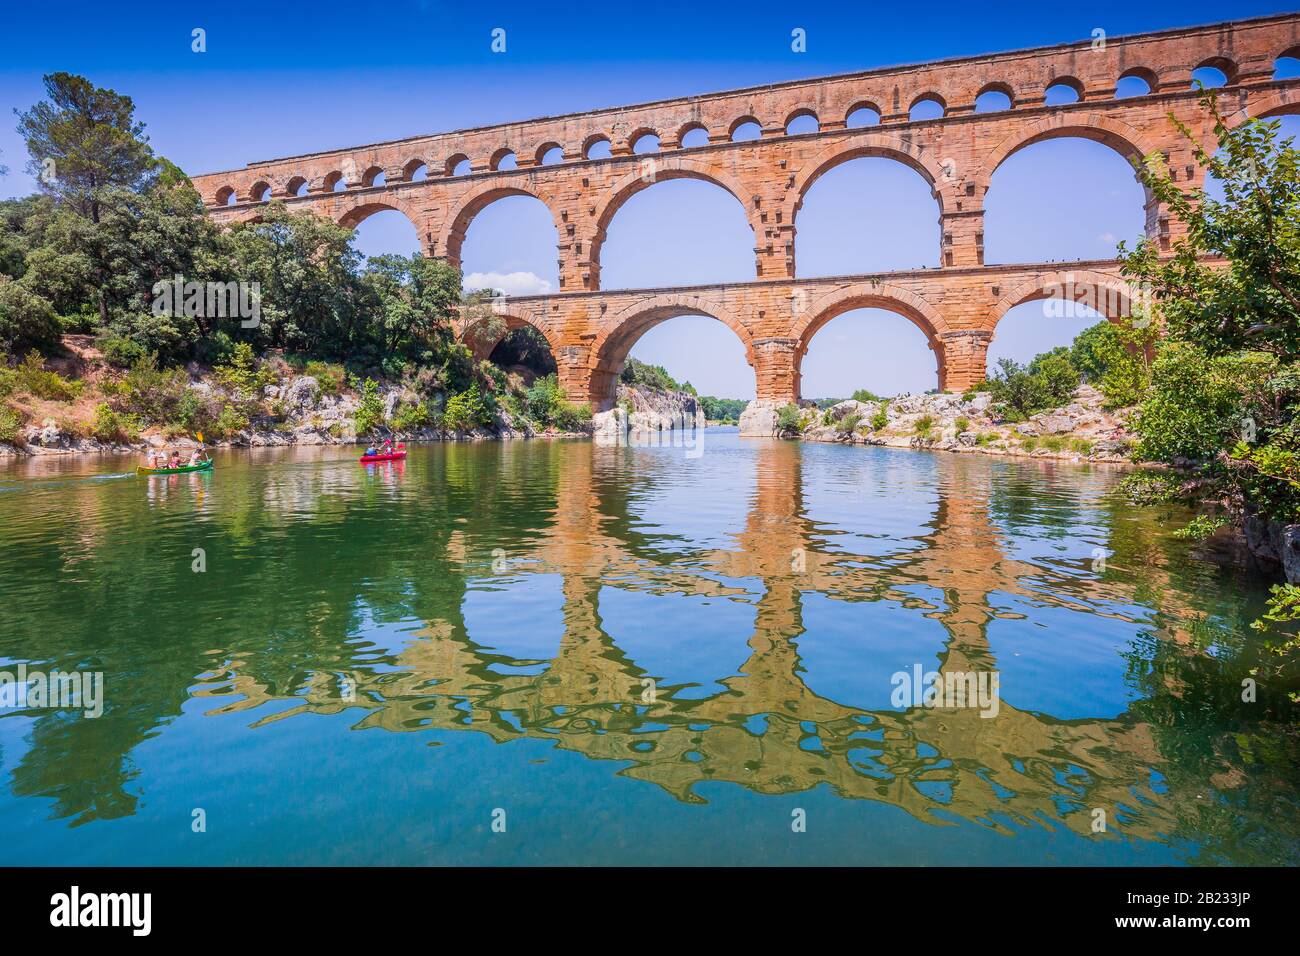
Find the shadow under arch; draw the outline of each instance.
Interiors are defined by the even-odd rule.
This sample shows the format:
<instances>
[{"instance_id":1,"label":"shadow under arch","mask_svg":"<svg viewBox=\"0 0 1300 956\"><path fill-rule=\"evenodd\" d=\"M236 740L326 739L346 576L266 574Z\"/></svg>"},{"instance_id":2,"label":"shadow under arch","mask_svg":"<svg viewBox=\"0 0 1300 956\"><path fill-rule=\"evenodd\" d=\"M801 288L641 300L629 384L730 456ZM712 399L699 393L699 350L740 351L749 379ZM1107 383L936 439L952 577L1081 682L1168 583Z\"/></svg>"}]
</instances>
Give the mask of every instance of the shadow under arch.
<instances>
[{"instance_id":1,"label":"shadow under arch","mask_svg":"<svg viewBox=\"0 0 1300 956\"><path fill-rule=\"evenodd\" d=\"M703 164L676 157L666 158L656 156L645 158L634 171L613 184L609 189L596 217L595 229L590 241L590 286L592 290L600 289L600 256L607 236L608 228L617 213L633 196L658 183L680 179L697 179L721 188L730 194L739 202L757 246L757 236L745 198L750 193L741 183L730 175Z\"/></svg>"},{"instance_id":2,"label":"shadow under arch","mask_svg":"<svg viewBox=\"0 0 1300 956\"><path fill-rule=\"evenodd\" d=\"M408 210L399 204L387 201L371 201L354 204L350 206L338 216L338 224L346 228L355 229L364 221L381 212L392 211L402 214L411 224L418 236L419 227Z\"/></svg>"},{"instance_id":3,"label":"shadow under arch","mask_svg":"<svg viewBox=\"0 0 1300 956\"><path fill-rule=\"evenodd\" d=\"M929 347L935 353L938 384L941 388L947 371L942 335L950 330L948 323L928 301L905 289L887 284L865 281L838 288L812 300L802 309L800 300L802 289L796 286L794 307L799 317L792 328L791 337L796 339L794 379L796 397L801 397L801 366L812 339L825 325L840 315L857 309L876 308L895 313L910 321L922 331Z\"/></svg>"},{"instance_id":4,"label":"shadow under arch","mask_svg":"<svg viewBox=\"0 0 1300 956\"><path fill-rule=\"evenodd\" d=\"M638 302L617 313L603 325L592 344L589 370L591 403L594 411L604 411L613 407L618 376L632 348L645 332L664 321L683 316L701 316L718 320L735 332L744 347L746 361L752 368L754 364L753 338L740 318L720 304L689 296L666 295L649 302Z\"/></svg>"},{"instance_id":5,"label":"shadow under arch","mask_svg":"<svg viewBox=\"0 0 1300 956\"><path fill-rule=\"evenodd\" d=\"M475 314L463 314L456 324L456 339L470 349L476 361L488 359L496 347L510 331L523 327L531 327L544 338L553 356L559 356L559 340L555 331L532 315L486 301Z\"/></svg>"}]
</instances>

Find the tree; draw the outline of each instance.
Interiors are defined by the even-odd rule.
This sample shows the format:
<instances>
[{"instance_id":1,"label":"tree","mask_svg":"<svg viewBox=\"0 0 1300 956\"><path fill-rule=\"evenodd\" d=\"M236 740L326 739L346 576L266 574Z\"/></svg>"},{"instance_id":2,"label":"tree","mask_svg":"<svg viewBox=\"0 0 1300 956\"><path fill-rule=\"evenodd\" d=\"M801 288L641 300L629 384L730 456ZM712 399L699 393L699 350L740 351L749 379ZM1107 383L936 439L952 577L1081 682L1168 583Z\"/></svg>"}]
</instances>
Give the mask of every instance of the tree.
<instances>
[{"instance_id":1,"label":"tree","mask_svg":"<svg viewBox=\"0 0 1300 956\"><path fill-rule=\"evenodd\" d=\"M24 138L31 158L28 168L41 189L96 223L100 219L102 190L113 186L139 192L147 188L157 174L158 164L144 134L144 124L134 120L134 101L111 90L98 88L83 77L58 71L43 77L48 98L25 112L14 111L19 118L18 132Z\"/></svg>"},{"instance_id":2,"label":"tree","mask_svg":"<svg viewBox=\"0 0 1300 956\"><path fill-rule=\"evenodd\" d=\"M1300 154L1289 141L1278 141L1279 122L1252 118L1233 128L1219 111L1214 91L1206 91L1200 99L1213 125L1216 148L1212 155L1187 126L1171 116L1202 168L1223 183L1224 200L1213 199L1203 187L1187 191L1170 176L1161 153L1147 157L1139 173L1152 192L1187 228L1186 236L1175 242L1172 258L1160 259L1156 245L1144 238L1131 253L1119 246L1125 274L1149 286L1170 334L1193 341L1213 356L1244 349L1270 352L1288 361L1300 354ZM1207 256L1225 258L1227 266L1201 261Z\"/></svg>"}]
</instances>

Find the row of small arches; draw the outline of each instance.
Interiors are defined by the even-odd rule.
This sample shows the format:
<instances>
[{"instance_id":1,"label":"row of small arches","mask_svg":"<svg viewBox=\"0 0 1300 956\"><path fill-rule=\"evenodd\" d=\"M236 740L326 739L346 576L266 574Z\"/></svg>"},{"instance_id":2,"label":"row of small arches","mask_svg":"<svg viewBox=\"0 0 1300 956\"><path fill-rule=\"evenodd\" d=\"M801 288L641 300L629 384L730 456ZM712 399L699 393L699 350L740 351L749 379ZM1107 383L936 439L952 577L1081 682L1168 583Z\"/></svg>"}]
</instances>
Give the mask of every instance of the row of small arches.
<instances>
[{"instance_id":1,"label":"row of small arches","mask_svg":"<svg viewBox=\"0 0 1300 956\"><path fill-rule=\"evenodd\" d=\"M1237 82L1236 64L1221 56L1205 60L1192 73L1192 87L1215 88ZM1119 76L1114 95L1118 99L1149 95L1158 88L1159 78L1155 71L1142 67L1132 67ZM1014 109L1016 105L1011 87L997 82L986 85L975 98L974 112L983 113ZM1078 102L1083 96L1083 83L1072 77L1056 77L1044 91L1045 105L1054 106ZM943 118L949 110L946 101L936 91L918 95L909 107L908 121L922 121ZM793 111L783 123L785 136L820 133L820 121L814 109L802 108ZM854 104L845 115L845 127L856 129L880 124L881 111L875 102L864 101ZM762 125L756 117L747 114L732 122L724 141L737 142L757 140L762 136ZM678 147L684 149L708 145L712 140L706 125L693 121L677 131ZM641 128L626 139L633 154L653 154L663 148L658 131ZM613 145L609 136L598 132L583 142L579 158L593 160L611 158ZM556 165L569 158L561 144L549 140L537 149L532 160L536 166ZM1300 77L1300 48L1291 49L1275 60L1275 79ZM440 173L445 177L468 176L473 170L469 157L459 152L446 160ZM518 154L505 146L490 157L489 170L506 171L518 168ZM403 167L404 181L423 181L430 176L429 164L417 157ZM344 173L335 170L322 180L320 192L341 192L349 189ZM386 185L387 175L382 167L372 166L359 177L362 188ZM260 180L251 187L248 198L255 202L268 202L273 192L269 183ZM310 182L298 175L285 184L289 196L306 196L310 190ZM241 199L229 185L216 193L217 205L236 205Z\"/></svg>"}]
</instances>

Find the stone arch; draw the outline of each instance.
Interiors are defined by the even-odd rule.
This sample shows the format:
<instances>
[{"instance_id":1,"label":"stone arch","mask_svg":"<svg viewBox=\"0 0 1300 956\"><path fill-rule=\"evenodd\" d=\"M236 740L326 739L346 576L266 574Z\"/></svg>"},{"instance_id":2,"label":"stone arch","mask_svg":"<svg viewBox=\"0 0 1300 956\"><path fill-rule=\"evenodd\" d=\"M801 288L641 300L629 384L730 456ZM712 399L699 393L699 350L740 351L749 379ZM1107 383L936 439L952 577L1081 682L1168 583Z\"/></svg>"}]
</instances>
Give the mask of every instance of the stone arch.
<instances>
[{"instance_id":1,"label":"stone arch","mask_svg":"<svg viewBox=\"0 0 1300 956\"><path fill-rule=\"evenodd\" d=\"M697 147L681 147L682 142L688 134L698 129L704 131L706 135L709 135L708 127L702 122L695 120L686 123L677 130L675 142L679 148L699 148Z\"/></svg>"},{"instance_id":2,"label":"stone arch","mask_svg":"<svg viewBox=\"0 0 1300 956\"><path fill-rule=\"evenodd\" d=\"M791 218L792 225L809 189L820 177L838 166L855 159L867 157L883 157L901 162L920 174L931 187L942 215L944 205L943 196L937 185L943 178L938 156L927 155L926 147L917 145L912 141L888 133L872 132L836 142L824 148L796 172L791 191L795 197Z\"/></svg>"},{"instance_id":3,"label":"stone arch","mask_svg":"<svg viewBox=\"0 0 1300 956\"><path fill-rule=\"evenodd\" d=\"M613 144L613 139L608 133L601 131L589 135L582 141L581 154L583 159L590 159L589 154L594 147L602 142L609 143L612 150Z\"/></svg>"},{"instance_id":4,"label":"stone arch","mask_svg":"<svg viewBox=\"0 0 1300 956\"><path fill-rule=\"evenodd\" d=\"M259 202L268 201L270 197L268 196L268 200L263 200L263 194L267 192L270 188L270 184L265 180L256 180L250 188L248 198L252 202Z\"/></svg>"},{"instance_id":5,"label":"stone arch","mask_svg":"<svg viewBox=\"0 0 1300 956\"><path fill-rule=\"evenodd\" d=\"M1300 91L1293 89L1284 89L1261 99L1251 101L1245 107L1230 115L1227 120L1229 126L1237 126L1252 118L1262 119L1279 116L1300 114Z\"/></svg>"},{"instance_id":6,"label":"stone arch","mask_svg":"<svg viewBox=\"0 0 1300 956\"><path fill-rule=\"evenodd\" d=\"M945 97L935 91L931 90L920 93L912 99L908 107L908 112L909 120L913 110L920 104L927 101L932 101L938 104L942 110L939 119L948 117L949 113L949 106Z\"/></svg>"},{"instance_id":7,"label":"stone arch","mask_svg":"<svg viewBox=\"0 0 1300 956\"><path fill-rule=\"evenodd\" d=\"M843 286L809 297L806 303L799 301L806 293L797 283L792 292L794 321L790 336L794 343L794 378L796 398L800 395L802 359L807 352L812 339L821 328L843 313L862 308L880 308L897 314L909 320L923 332L929 346L935 353L939 384L944 383L946 366L943 336L951 331L947 322L927 300L909 290L889 284L864 281Z\"/></svg>"},{"instance_id":8,"label":"stone arch","mask_svg":"<svg viewBox=\"0 0 1300 956\"><path fill-rule=\"evenodd\" d=\"M363 187L373 187L377 185L376 180L385 173L384 167L377 165L372 165L366 169L362 176L361 181Z\"/></svg>"},{"instance_id":9,"label":"stone arch","mask_svg":"<svg viewBox=\"0 0 1300 956\"><path fill-rule=\"evenodd\" d=\"M1127 124L1096 113L1082 115L1075 113L1055 112L1017 130L988 152L984 168L974 178L978 196L982 201L991 186L992 176L1001 165L1014 154L1030 146L1050 139L1074 137L1092 140L1110 148L1136 167L1144 157L1157 150L1158 146L1142 133ZM1149 187L1143 182L1144 207L1148 216L1148 229L1154 224L1153 207L1156 201Z\"/></svg>"},{"instance_id":10,"label":"stone arch","mask_svg":"<svg viewBox=\"0 0 1300 956\"><path fill-rule=\"evenodd\" d=\"M457 152L448 157L444 166L444 174L449 177L456 175L455 170L462 162L468 162L469 158L466 154Z\"/></svg>"},{"instance_id":11,"label":"stone arch","mask_svg":"<svg viewBox=\"0 0 1300 956\"><path fill-rule=\"evenodd\" d=\"M341 171L336 170L327 174L323 177L322 182L323 191L328 193L335 192L339 184L343 182L345 192L348 185Z\"/></svg>"},{"instance_id":12,"label":"stone arch","mask_svg":"<svg viewBox=\"0 0 1300 956\"><path fill-rule=\"evenodd\" d=\"M1003 81L990 81L982 86L978 91L975 98L976 102L982 96L988 93L1000 93L1006 96L1009 102L1008 109L1013 109L1017 106L1015 92L1013 88L1010 84Z\"/></svg>"},{"instance_id":13,"label":"stone arch","mask_svg":"<svg viewBox=\"0 0 1300 956\"><path fill-rule=\"evenodd\" d=\"M744 114L729 124L727 131L727 139L731 141L740 127L749 123L753 123L757 125L761 131L763 127L763 123L755 116L751 114Z\"/></svg>"},{"instance_id":14,"label":"stone arch","mask_svg":"<svg viewBox=\"0 0 1300 956\"><path fill-rule=\"evenodd\" d=\"M1192 71L1204 68L1211 68L1219 70L1224 76L1225 80L1224 86L1232 86L1237 84L1239 72L1237 64L1228 57L1220 56L1213 56L1200 61Z\"/></svg>"},{"instance_id":15,"label":"stone arch","mask_svg":"<svg viewBox=\"0 0 1300 956\"><path fill-rule=\"evenodd\" d=\"M214 195L214 205L224 207L230 204L231 197L236 197L236 191L232 186L226 185L219 188Z\"/></svg>"},{"instance_id":16,"label":"stone arch","mask_svg":"<svg viewBox=\"0 0 1300 956\"><path fill-rule=\"evenodd\" d=\"M817 112L810 107L799 107L788 113L782 124L782 129L788 131L791 123L800 118L805 117L811 117L818 125L820 130L820 118ZM797 135L807 135L805 134L794 134Z\"/></svg>"},{"instance_id":17,"label":"stone arch","mask_svg":"<svg viewBox=\"0 0 1300 956\"><path fill-rule=\"evenodd\" d=\"M488 359L495 348L508 332L526 325L531 327L544 337L553 356L557 358L560 354L559 336L548 324L530 312L513 307L507 302L498 303L494 302L484 307L490 310L491 316L484 316L471 320L463 318L456 321L456 336L458 341L470 348L476 361ZM493 317L504 319L504 327L499 335L486 335L483 331Z\"/></svg>"},{"instance_id":18,"label":"stone arch","mask_svg":"<svg viewBox=\"0 0 1300 956\"><path fill-rule=\"evenodd\" d=\"M414 174L423 166L426 170L426 176L429 167L426 161L420 157L414 157L403 166L403 181L411 181Z\"/></svg>"},{"instance_id":19,"label":"stone arch","mask_svg":"<svg viewBox=\"0 0 1300 956\"><path fill-rule=\"evenodd\" d=\"M354 229L371 216L384 211L397 211L410 221L415 228L418 234L420 230L418 223L409 210L403 207L400 203L393 201L391 196L381 200L374 199L359 202L341 211L337 217L338 224L346 228Z\"/></svg>"},{"instance_id":20,"label":"stone arch","mask_svg":"<svg viewBox=\"0 0 1300 956\"><path fill-rule=\"evenodd\" d=\"M514 157L517 163L517 152L511 147L507 145L499 148L491 156L489 164L491 170L496 171L501 170L501 164L510 158Z\"/></svg>"},{"instance_id":21,"label":"stone arch","mask_svg":"<svg viewBox=\"0 0 1300 956\"><path fill-rule=\"evenodd\" d=\"M1140 66L1134 66L1123 71L1116 79L1116 83L1130 77L1135 77L1144 81L1149 89L1148 95L1155 94L1158 90L1159 81L1157 73L1151 68Z\"/></svg>"},{"instance_id":22,"label":"stone arch","mask_svg":"<svg viewBox=\"0 0 1300 956\"><path fill-rule=\"evenodd\" d=\"M300 175L294 175L285 183L285 192L287 196L297 196L301 188L306 186L308 182L306 178Z\"/></svg>"},{"instance_id":23,"label":"stone arch","mask_svg":"<svg viewBox=\"0 0 1300 956\"><path fill-rule=\"evenodd\" d=\"M512 196L527 196L542 202L550 212L555 230L558 257L558 242L564 233L563 224L545 196L518 185L503 184L498 181L481 185L464 196L453 208L448 217L439 249L433 250L435 254L441 254L453 266L459 268L461 264L461 253L466 233L473 219L485 208L500 199Z\"/></svg>"},{"instance_id":24,"label":"stone arch","mask_svg":"<svg viewBox=\"0 0 1300 956\"><path fill-rule=\"evenodd\" d=\"M607 235L607 229L619 209L635 194L657 183L675 179L690 178L706 181L727 191L740 203L744 214L753 230L750 205L745 199L750 193L739 180L711 165L671 155L647 160L654 163L652 174L647 175L641 165L610 187L603 203L599 205L590 242L590 289L599 289L600 253Z\"/></svg>"},{"instance_id":25,"label":"stone arch","mask_svg":"<svg viewBox=\"0 0 1300 956\"><path fill-rule=\"evenodd\" d=\"M1059 75L1049 79L1045 85L1043 90L1044 94L1054 87L1061 86L1073 90L1076 95L1076 102L1083 102L1085 95L1085 87L1082 81L1075 76L1071 75Z\"/></svg>"},{"instance_id":26,"label":"stone arch","mask_svg":"<svg viewBox=\"0 0 1300 956\"><path fill-rule=\"evenodd\" d=\"M748 328L737 315L720 302L688 294L664 294L636 301L603 321L592 343L589 354L590 400L595 411L607 410L613 406L618 375L637 340L652 327L671 318L688 315L704 316L718 320L733 330L743 343L747 363L754 367L754 339Z\"/></svg>"},{"instance_id":27,"label":"stone arch","mask_svg":"<svg viewBox=\"0 0 1300 956\"><path fill-rule=\"evenodd\" d=\"M1006 292L991 309L987 328L992 334L997 325L1011 308L1032 301L1057 297L1072 300L1091 307L1112 322L1130 316L1142 297L1139 290L1120 277L1090 270L1060 270L1039 275Z\"/></svg>"},{"instance_id":28,"label":"stone arch","mask_svg":"<svg viewBox=\"0 0 1300 956\"><path fill-rule=\"evenodd\" d=\"M533 159L534 165L539 167L544 165L544 157L554 149L560 149L563 154L563 146L559 142L552 140L548 140L539 145L534 154Z\"/></svg>"}]
</instances>

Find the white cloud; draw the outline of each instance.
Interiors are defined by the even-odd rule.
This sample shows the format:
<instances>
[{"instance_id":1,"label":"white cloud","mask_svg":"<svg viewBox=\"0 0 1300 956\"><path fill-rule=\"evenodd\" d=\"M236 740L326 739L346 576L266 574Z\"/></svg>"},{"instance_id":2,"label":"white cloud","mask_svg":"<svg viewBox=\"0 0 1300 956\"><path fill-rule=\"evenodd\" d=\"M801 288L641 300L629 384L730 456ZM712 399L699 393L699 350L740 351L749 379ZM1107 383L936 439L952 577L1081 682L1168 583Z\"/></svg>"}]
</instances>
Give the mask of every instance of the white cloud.
<instances>
[{"instance_id":1,"label":"white cloud","mask_svg":"<svg viewBox=\"0 0 1300 956\"><path fill-rule=\"evenodd\" d=\"M524 271L501 274L496 272L472 273L464 277L463 287L466 292L483 289L496 289L510 296L517 296L547 294L552 291L551 283L531 272Z\"/></svg>"},{"instance_id":2,"label":"white cloud","mask_svg":"<svg viewBox=\"0 0 1300 956\"><path fill-rule=\"evenodd\" d=\"M1116 236L1112 233L1107 231L1100 234L1097 238L1103 243L1110 245L1114 245L1116 242Z\"/></svg>"}]
</instances>

